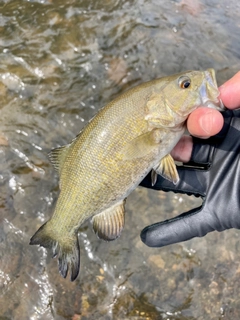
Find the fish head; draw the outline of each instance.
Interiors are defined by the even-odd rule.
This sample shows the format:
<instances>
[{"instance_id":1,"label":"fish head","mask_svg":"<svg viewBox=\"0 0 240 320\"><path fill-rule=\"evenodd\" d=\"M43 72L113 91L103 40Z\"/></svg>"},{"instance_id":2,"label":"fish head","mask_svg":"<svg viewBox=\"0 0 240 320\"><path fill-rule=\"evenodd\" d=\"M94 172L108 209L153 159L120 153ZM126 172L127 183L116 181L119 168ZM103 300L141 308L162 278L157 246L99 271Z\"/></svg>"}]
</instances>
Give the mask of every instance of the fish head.
<instances>
[{"instance_id":1,"label":"fish head","mask_svg":"<svg viewBox=\"0 0 240 320\"><path fill-rule=\"evenodd\" d=\"M164 99L164 104L166 108L166 112L168 113L172 120L170 126L174 126L181 123L185 121L189 114L197 108L201 106L205 106L211 108L219 110L225 110L221 100L219 98L219 92L215 75L215 71L213 69L209 69L205 71L189 71L169 77L162 88L162 92Z\"/></svg>"}]
</instances>

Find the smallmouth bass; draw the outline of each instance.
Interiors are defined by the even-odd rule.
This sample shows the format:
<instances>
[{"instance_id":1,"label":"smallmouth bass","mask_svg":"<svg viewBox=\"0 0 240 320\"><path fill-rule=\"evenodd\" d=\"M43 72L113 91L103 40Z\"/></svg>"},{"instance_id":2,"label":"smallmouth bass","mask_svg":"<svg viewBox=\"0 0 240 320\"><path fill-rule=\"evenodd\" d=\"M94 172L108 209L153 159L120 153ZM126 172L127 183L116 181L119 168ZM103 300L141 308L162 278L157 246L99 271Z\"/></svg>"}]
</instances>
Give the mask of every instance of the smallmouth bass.
<instances>
[{"instance_id":1,"label":"smallmouth bass","mask_svg":"<svg viewBox=\"0 0 240 320\"><path fill-rule=\"evenodd\" d=\"M174 161L169 153L180 139L186 128L186 120L189 114L198 107L203 105L213 108L221 109L222 105L219 96L214 69L209 69L205 71L190 71L150 81L137 86L122 94L100 110L73 141L67 145L53 150L50 154L50 158L60 177L60 194L52 218L39 228L30 240L30 244L43 246L52 250L53 257L58 256L59 270L62 276L66 277L69 271L73 282L79 274L80 262L80 252L78 234L78 229L87 219L92 218L93 229L99 238L108 241L114 240L120 235L124 225L125 215L124 205L127 197L151 170L152 184L156 182L157 173L176 184L179 178Z\"/></svg>"}]
</instances>

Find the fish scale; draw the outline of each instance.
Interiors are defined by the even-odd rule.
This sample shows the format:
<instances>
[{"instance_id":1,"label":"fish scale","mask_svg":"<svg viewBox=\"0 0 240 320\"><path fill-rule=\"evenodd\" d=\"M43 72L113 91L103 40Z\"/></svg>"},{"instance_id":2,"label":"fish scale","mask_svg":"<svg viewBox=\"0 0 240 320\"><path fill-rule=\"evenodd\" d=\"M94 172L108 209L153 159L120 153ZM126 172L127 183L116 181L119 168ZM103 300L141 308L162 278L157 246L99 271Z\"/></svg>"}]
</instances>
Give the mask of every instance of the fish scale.
<instances>
[{"instance_id":1,"label":"fish scale","mask_svg":"<svg viewBox=\"0 0 240 320\"><path fill-rule=\"evenodd\" d=\"M150 81L142 84L124 93L102 108L73 141L68 145L53 150L50 154L50 159L60 174L60 194L52 218L39 229L30 240L30 244L38 244L52 250L54 256L58 255L59 271L64 278L70 272L72 282L78 276L80 264L79 240L77 234L80 227L87 219L92 218L94 231L99 238L108 241L116 239L121 233L124 226L125 216L124 204L127 197L138 185L145 176L152 170L153 184L157 173L174 182L178 182L178 174L174 162L169 153L181 137L185 130L187 116L195 109L203 104L210 107L221 108L214 70L210 69L206 71L191 71Z\"/></svg>"}]
</instances>

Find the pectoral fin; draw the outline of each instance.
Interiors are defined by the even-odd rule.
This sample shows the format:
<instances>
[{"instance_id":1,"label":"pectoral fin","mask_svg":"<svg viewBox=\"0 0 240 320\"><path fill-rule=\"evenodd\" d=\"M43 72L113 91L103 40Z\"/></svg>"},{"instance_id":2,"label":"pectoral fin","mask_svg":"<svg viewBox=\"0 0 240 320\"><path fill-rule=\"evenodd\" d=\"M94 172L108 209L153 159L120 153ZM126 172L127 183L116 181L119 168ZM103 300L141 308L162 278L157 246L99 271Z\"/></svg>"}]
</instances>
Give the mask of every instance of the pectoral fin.
<instances>
[{"instance_id":1,"label":"pectoral fin","mask_svg":"<svg viewBox=\"0 0 240 320\"><path fill-rule=\"evenodd\" d=\"M93 229L94 231L100 239L102 239L106 241L110 241L114 240L119 237L124 226L125 214L124 203L125 205L125 200L120 202L119 202L113 206L98 214L93 217L92 221L93 225Z\"/></svg>"},{"instance_id":2,"label":"pectoral fin","mask_svg":"<svg viewBox=\"0 0 240 320\"><path fill-rule=\"evenodd\" d=\"M154 129L150 131L145 133L144 133L131 141L125 145L125 146L121 151L123 155L123 160L131 160L144 157L152 151L162 140L161 135L162 137L162 131L158 129Z\"/></svg>"},{"instance_id":3,"label":"pectoral fin","mask_svg":"<svg viewBox=\"0 0 240 320\"><path fill-rule=\"evenodd\" d=\"M156 174L158 174L162 176L166 179L173 182L175 184L179 181L179 177L176 166L172 157L170 154L169 154L162 158L158 166L154 167L151 174L152 184L153 186L156 182L157 178Z\"/></svg>"}]
</instances>

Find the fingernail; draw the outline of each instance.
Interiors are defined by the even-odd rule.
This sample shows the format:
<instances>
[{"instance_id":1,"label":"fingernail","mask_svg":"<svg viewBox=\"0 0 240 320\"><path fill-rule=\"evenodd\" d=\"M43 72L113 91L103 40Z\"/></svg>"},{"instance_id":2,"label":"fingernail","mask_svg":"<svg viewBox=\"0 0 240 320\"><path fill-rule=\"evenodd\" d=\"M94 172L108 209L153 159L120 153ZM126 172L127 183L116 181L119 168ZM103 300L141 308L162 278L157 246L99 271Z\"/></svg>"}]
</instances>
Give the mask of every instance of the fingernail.
<instances>
[{"instance_id":1,"label":"fingernail","mask_svg":"<svg viewBox=\"0 0 240 320\"><path fill-rule=\"evenodd\" d=\"M211 109L209 112L204 114L199 120L200 125L203 130L206 134L211 134L212 129L213 125L213 121Z\"/></svg>"}]
</instances>

